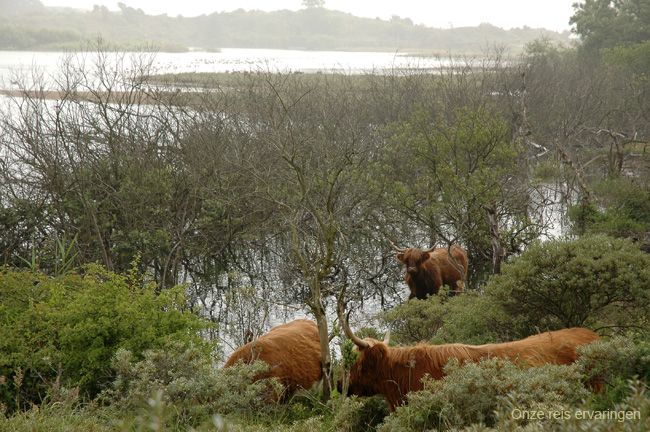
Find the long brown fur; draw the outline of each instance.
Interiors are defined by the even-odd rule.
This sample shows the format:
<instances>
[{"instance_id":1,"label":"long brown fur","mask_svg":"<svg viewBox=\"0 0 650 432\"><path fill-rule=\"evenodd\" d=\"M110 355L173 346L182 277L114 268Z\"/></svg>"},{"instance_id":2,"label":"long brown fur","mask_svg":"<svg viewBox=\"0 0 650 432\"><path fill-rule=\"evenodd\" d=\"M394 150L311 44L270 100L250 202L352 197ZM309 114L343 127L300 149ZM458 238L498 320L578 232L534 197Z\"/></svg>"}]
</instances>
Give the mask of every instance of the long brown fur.
<instances>
[{"instance_id":1,"label":"long brown fur","mask_svg":"<svg viewBox=\"0 0 650 432\"><path fill-rule=\"evenodd\" d=\"M468 259L466 251L460 245L452 245L449 249L445 247L436 249L430 252L417 248L410 248L401 253L396 254L396 258L406 267L405 280L411 292L409 298L426 299L427 295L437 295L441 286L445 285L449 286L452 295L463 291L468 268ZM458 270L462 268L463 272Z\"/></svg>"},{"instance_id":2,"label":"long brown fur","mask_svg":"<svg viewBox=\"0 0 650 432\"><path fill-rule=\"evenodd\" d=\"M460 344L430 345L422 343L411 347L388 347L385 343L372 339L364 339L369 347L360 349L360 354L355 364L351 367L348 393L360 396L384 395L391 411L403 403L408 392L422 390L423 386L421 380L426 373L435 379L441 379L444 375L443 369L450 358L456 358L463 362L473 362L494 357L512 360L523 366L537 366L547 363L561 365L571 364L579 358L574 347L600 340L597 334L585 328L572 328L548 332L532 336L522 340L504 343L480 345L476 346Z\"/></svg>"},{"instance_id":3,"label":"long brown fur","mask_svg":"<svg viewBox=\"0 0 650 432\"><path fill-rule=\"evenodd\" d=\"M283 399L290 397L300 388L309 389L322 378L321 350L317 324L307 319L300 319L271 328L269 332L239 348L231 355L224 367L229 367L234 365L240 360L247 364L259 359L269 364L269 372L254 378L256 380L272 377L277 377L285 385L286 389Z\"/></svg>"}]
</instances>

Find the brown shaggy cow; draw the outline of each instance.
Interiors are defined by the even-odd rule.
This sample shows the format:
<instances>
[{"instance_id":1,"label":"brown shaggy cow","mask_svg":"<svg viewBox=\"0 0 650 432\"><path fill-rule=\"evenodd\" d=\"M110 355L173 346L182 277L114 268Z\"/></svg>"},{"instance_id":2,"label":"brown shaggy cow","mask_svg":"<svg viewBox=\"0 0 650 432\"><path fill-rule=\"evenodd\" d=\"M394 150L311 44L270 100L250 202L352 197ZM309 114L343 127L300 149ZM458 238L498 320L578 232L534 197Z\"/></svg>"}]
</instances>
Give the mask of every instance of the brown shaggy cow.
<instances>
[{"instance_id":1,"label":"brown shaggy cow","mask_svg":"<svg viewBox=\"0 0 650 432\"><path fill-rule=\"evenodd\" d=\"M463 362L495 357L512 360L524 366L537 366L546 363L565 365L573 363L577 358L575 347L599 340L598 334L584 328L573 328L543 333L513 342L481 345L477 346L460 344L430 345L422 343L411 347L387 347L387 341L382 342L368 338L362 340L354 335L345 320L343 324L345 333L358 346L359 356L350 369L348 394L360 396L384 395L391 411L405 402L405 397L408 392L422 390L423 386L421 380L426 373L435 379L441 379L444 374L443 369L450 358L456 358ZM342 394L342 378L338 383L337 388ZM598 387L593 385L597 392Z\"/></svg>"},{"instance_id":2,"label":"brown shaggy cow","mask_svg":"<svg viewBox=\"0 0 650 432\"><path fill-rule=\"evenodd\" d=\"M248 364L259 359L270 365L269 372L255 378L257 380L276 376L287 389L281 399L286 399L295 393L300 388L309 389L322 378L321 351L318 329L316 324L312 321L307 319L299 319L291 322L273 327L269 332L239 348L231 355L224 367L231 367L240 360Z\"/></svg>"},{"instance_id":3,"label":"brown shaggy cow","mask_svg":"<svg viewBox=\"0 0 650 432\"><path fill-rule=\"evenodd\" d=\"M426 299L428 295L437 295L441 286L445 285L449 286L451 296L463 291L468 268L468 259L466 251L460 246L455 244L447 248L437 248L433 247L425 250L417 248L400 249L388 240L394 249L399 252L396 257L406 268L405 280L411 292L409 298Z\"/></svg>"}]
</instances>

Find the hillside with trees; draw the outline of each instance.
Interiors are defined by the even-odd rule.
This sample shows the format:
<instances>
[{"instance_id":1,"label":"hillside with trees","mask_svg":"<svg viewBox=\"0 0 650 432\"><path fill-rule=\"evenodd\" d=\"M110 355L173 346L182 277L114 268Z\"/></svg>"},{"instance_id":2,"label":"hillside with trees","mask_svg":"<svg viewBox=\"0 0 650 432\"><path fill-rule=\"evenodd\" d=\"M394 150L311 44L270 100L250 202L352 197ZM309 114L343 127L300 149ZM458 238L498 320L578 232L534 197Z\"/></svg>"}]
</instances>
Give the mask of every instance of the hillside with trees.
<instances>
[{"instance_id":1,"label":"hillside with trees","mask_svg":"<svg viewBox=\"0 0 650 432\"><path fill-rule=\"evenodd\" d=\"M15 77L16 90L2 94L0 116L0 426L3 430L318 431L636 431L650 431L650 79L644 66L650 63L644 8L627 9L628 3L594 0L576 8L578 46L564 46L542 38L528 44L523 55L512 59L496 48L481 56L451 60L446 68L375 73L247 73L155 75L151 51L117 52L100 40L61 59L54 92L47 93L44 75L27 70ZM342 328L347 315L356 335L380 340L391 329L390 345L505 342L578 325L597 332L602 341L578 348L579 358L570 365L531 365L491 358L477 363L450 361L441 379L424 379L423 390L408 393L407 403L390 412L384 397L345 396L334 385L358 358ZM269 371L266 362L222 368L232 350L299 316L317 322L324 380L281 404L269 397L282 387L276 379L254 379ZM470 259L465 292L451 297L447 288L427 299L408 299L404 273L388 240L403 247L461 244ZM626 32L620 44L604 43L608 34Z\"/></svg>"},{"instance_id":2,"label":"hillside with trees","mask_svg":"<svg viewBox=\"0 0 650 432\"><path fill-rule=\"evenodd\" d=\"M77 49L84 41L96 39L99 35L106 40L128 47L148 42L167 51L186 50L191 47L209 50L224 48L260 48L326 50L416 50L431 53L479 53L492 45L506 46L511 53L521 53L526 43L544 36L553 40L568 42L569 33L558 33L542 29L522 28L505 30L486 23L477 27L437 29L415 24L409 19L394 16L389 20L359 18L350 14L319 7L312 7L296 11L282 10L271 12L238 10L188 18L181 16L176 17L147 15L141 10L119 3L120 11L111 12L104 6L95 6L92 11L38 7L40 2L34 0L31 7L0 6L0 50L44 50ZM13 4L12 0L2 0Z\"/></svg>"}]
</instances>

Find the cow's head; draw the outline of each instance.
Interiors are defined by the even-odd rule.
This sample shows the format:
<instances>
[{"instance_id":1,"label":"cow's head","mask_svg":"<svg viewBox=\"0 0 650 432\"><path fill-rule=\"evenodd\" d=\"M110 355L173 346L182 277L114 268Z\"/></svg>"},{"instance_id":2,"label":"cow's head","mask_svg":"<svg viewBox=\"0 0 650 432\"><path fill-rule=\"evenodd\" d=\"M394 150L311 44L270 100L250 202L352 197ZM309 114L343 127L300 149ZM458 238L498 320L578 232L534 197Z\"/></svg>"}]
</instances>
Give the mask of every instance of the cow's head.
<instances>
[{"instance_id":1,"label":"cow's head","mask_svg":"<svg viewBox=\"0 0 650 432\"><path fill-rule=\"evenodd\" d=\"M371 338L361 339L354 334L349 327L347 317L343 321L343 328L346 336L355 343L354 349L358 351L358 355L355 363L350 367L349 374L349 382L346 395L371 396L382 393L380 385L386 380L386 369L385 364L389 356L388 345L390 338L390 330L387 334L383 342ZM343 376L337 383L337 390L342 394L344 393Z\"/></svg>"},{"instance_id":2,"label":"cow's head","mask_svg":"<svg viewBox=\"0 0 650 432\"><path fill-rule=\"evenodd\" d=\"M420 271L422 264L429 260L430 256L430 252L424 250L415 248L411 248L406 250L405 252L396 254L396 258L406 267L407 272L413 276L417 275Z\"/></svg>"},{"instance_id":3,"label":"cow's head","mask_svg":"<svg viewBox=\"0 0 650 432\"><path fill-rule=\"evenodd\" d=\"M413 276L417 275L420 271L422 264L429 260L431 256L430 253L435 250L435 246L428 249L410 248L406 249L397 247L389 238L388 240L391 245L398 253L396 257L406 268L407 272Z\"/></svg>"}]
</instances>

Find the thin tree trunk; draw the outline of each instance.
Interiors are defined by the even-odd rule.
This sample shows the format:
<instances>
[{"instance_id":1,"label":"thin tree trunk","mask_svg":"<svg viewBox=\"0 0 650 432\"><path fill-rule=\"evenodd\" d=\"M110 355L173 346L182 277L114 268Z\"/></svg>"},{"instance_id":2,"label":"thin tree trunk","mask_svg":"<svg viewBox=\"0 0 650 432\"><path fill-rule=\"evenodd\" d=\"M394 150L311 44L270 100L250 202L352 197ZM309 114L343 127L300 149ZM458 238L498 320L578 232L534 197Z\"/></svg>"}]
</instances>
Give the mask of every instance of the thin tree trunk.
<instances>
[{"instance_id":1,"label":"thin tree trunk","mask_svg":"<svg viewBox=\"0 0 650 432\"><path fill-rule=\"evenodd\" d=\"M322 298L319 296L318 298L314 298L314 304L313 311L315 315L320 339L323 376L323 393L322 395L324 402L330 399L333 386L333 379L331 369L331 357L329 343L329 336L327 318L325 311L325 308L322 302Z\"/></svg>"},{"instance_id":2,"label":"thin tree trunk","mask_svg":"<svg viewBox=\"0 0 650 432\"><path fill-rule=\"evenodd\" d=\"M485 206L491 241L493 253L493 268L492 270L493 274L500 274L501 265L505 258L505 250L503 246L498 220L497 207L496 201L492 201L489 206Z\"/></svg>"}]
</instances>

